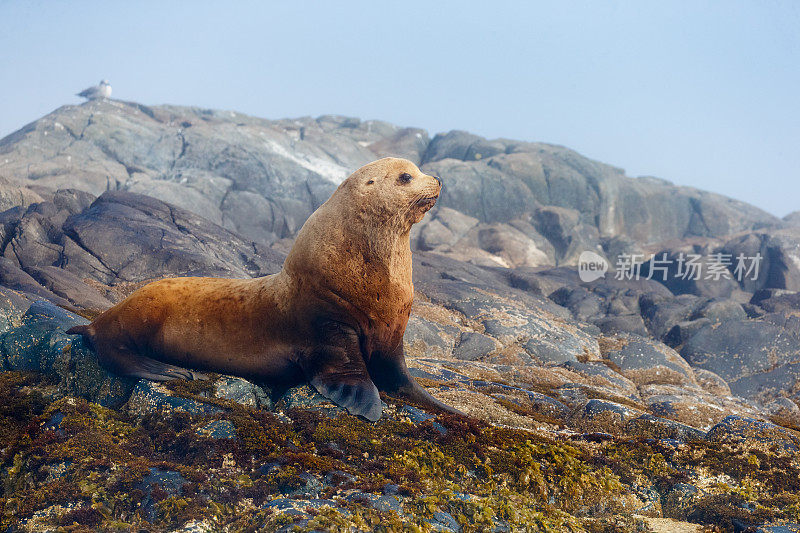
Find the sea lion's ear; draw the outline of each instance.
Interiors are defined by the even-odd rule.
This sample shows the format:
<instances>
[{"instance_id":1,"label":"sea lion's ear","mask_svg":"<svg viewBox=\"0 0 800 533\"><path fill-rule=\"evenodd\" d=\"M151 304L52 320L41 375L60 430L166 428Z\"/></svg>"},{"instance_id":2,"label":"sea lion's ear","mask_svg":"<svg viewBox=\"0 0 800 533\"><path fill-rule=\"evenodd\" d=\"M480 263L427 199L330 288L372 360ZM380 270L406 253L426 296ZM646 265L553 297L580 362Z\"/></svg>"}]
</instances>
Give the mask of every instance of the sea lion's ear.
<instances>
[{"instance_id":1,"label":"sea lion's ear","mask_svg":"<svg viewBox=\"0 0 800 533\"><path fill-rule=\"evenodd\" d=\"M350 376L345 380L334 374L319 374L310 380L310 384L321 394L339 406L345 408L351 414L361 416L372 422L377 421L382 415L382 405L377 388L365 372L365 376Z\"/></svg>"}]
</instances>

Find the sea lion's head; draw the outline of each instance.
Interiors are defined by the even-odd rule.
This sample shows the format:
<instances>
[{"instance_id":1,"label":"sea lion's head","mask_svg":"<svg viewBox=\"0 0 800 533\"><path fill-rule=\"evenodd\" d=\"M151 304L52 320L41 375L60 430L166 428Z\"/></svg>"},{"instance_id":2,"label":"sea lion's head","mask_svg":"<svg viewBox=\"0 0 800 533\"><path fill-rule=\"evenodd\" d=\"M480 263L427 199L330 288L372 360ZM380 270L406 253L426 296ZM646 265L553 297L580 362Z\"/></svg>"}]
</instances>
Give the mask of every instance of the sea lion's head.
<instances>
[{"instance_id":1,"label":"sea lion's head","mask_svg":"<svg viewBox=\"0 0 800 533\"><path fill-rule=\"evenodd\" d=\"M363 285L365 257L369 257L370 271L381 272L383 267L389 269L394 277L408 277L409 294L414 295L411 283L411 255L409 236L412 225L420 221L436 202L442 187L440 178L422 173L412 161L396 158L384 158L361 167L344 180L330 198L309 217L301 229L284 263L284 270L295 277L313 281L317 285L337 286L336 294L340 295L351 290L346 287Z\"/></svg>"},{"instance_id":2,"label":"sea lion's head","mask_svg":"<svg viewBox=\"0 0 800 533\"><path fill-rule=\"evenodd\" d=\"M352 201L357 201L358 209L364 214L376 221L409 229L411 225L420 221L428 210L434 206L443 186L438 177L425 174L411 161L398 158L384 158L368 164L357 170L342 183L340 189L347 192Z\"/></svg>"}]
</instances>

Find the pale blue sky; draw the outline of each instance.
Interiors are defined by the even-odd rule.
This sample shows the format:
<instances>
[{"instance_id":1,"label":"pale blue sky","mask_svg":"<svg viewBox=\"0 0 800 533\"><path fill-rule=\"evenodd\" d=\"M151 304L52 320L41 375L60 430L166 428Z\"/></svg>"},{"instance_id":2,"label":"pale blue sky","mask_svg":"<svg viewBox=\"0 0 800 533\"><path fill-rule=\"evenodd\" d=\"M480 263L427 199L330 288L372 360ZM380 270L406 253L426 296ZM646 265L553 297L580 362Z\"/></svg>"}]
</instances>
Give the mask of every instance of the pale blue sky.
<instances>
[{"instance_id":1,"label":"pale blue sky","mask_svg":"<svg viewBox=\"0 0 800 533\"><path fill-rule=\"evenodd\" d=\"M114 97L149 104L166 103L228 109L269 118L336 113L426 128L432 133L462 128L489 137L504 137L562 144L596 159L625 168L630 176L653 175L740 198L781 216L800 207L800 1L706 2L473 2L467 1L337 2L115 2L0 0L0 137L64 104L80 102L74 93L107 77L113 85Z\"/></svg>"}]
</instances>

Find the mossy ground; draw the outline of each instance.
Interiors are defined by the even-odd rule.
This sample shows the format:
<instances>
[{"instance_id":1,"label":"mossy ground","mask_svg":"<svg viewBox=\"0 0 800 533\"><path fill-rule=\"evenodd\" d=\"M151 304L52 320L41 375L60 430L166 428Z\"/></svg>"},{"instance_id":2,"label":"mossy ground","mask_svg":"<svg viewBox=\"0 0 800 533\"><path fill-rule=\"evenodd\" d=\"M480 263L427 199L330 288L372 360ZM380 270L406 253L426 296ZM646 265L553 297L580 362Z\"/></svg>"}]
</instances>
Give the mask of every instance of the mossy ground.
<instances>
[{"instance_id":1,"label":"mossy ground","mask_svg":"<svg viewBox=\"0 0 800 533\"><path fill-rule=\"evenodd\" d=\"M572 531L642 531L643 522L631 517L644 503L636 487L655 487L662 496L679 483L703 484L703 492L681 516L719 530L733 529L733 521L800 520L800 469L796 458L696 442L675 446L665 442L617 438L594 443L584 439L552 438L520 430L490 426L451 416L414 424L394 414L374 425L348 415L330 418L313 410L290 410L282 414L248 408L227 400L209 400L211 382L172 382L174 394L214 403L218 410L215 414L157 413L134 417L75 398L51 396L52 384L39 374L0 373L0 479L0 529L60 529L64 531L129 530L133 528L158 531L176 528L192 520L203 521L214 529L237 531L274 530L293 523L294 518L265 505L277 498L309 497L333 500L338 506L307 509L303 530L347 531L352 525L366 531L427 530L435 512L450 513L465 531L486 531L503 522L513 530ZM377 510L357 494L379 494L389 485L401 501L403 516L389 510ZM217 439L201 436L196 428L220 418L232 422L237 438ZM144 482L153 471L179 473L180 490ZM310 497L307 489L309 478L324 480Z\"/></svg>"}]
</instances>

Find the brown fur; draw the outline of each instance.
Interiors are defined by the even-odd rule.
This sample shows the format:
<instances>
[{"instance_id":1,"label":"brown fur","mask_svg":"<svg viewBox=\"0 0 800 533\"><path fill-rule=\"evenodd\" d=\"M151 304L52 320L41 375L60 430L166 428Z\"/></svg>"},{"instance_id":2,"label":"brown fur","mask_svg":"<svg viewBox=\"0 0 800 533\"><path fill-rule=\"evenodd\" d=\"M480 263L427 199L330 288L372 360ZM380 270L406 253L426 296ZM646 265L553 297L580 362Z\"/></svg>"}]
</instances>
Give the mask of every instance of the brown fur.
<instances>
[{"instance_id":1,"label":"brown fur","mask_svg":"<svg viewBox=\"0 0 800 533\"><path fill-rule=\"evenodd\" d=\"M70 330L83 335L95 346L102 362L115 372L153 379L191 378L196 376L185 368L222 372L247 377L281 389L308 381L322 394L356 414L376 421L381 411L377 388L440 409L453 410L433 398L412 379L406 368L402 341L413 300L412 268L409 231L435 202L442 188L439 179L422 173L414 164L404 159L385 158L364 166L346 179L323 205L312 214L301 229L280 273L256 279L172 278L150 283L96 318L91 325ZM403 181L401 174L412 175L411 181Z\"/></svg>"}]
</instances>

